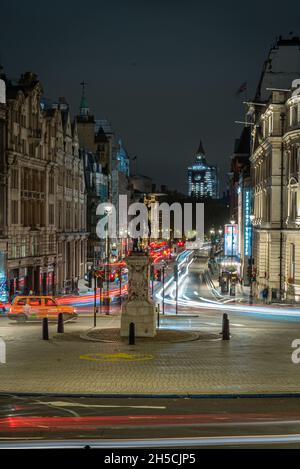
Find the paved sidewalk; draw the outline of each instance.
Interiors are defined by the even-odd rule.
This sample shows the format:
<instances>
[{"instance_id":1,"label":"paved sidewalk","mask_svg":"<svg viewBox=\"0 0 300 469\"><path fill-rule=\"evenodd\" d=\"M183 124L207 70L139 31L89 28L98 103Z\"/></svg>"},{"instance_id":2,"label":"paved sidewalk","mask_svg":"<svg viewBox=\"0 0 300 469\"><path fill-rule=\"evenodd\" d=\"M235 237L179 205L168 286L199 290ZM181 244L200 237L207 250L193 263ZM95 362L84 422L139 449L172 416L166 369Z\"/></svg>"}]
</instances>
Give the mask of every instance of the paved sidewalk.
<instances>
[{"instance_id":1,"label":"paved sidewalk","mask_svg":"<svg viewBox=\"0 0 300 469\"><path fill-rule=\"evenodd\" d=\"M271 323L268 330L264 327L256 327L254 322L242 329L236 320L236 326L232 325L232 341L212 340L195 340L190 342L174 343L137 342L135 346L129 346L126 342L120 343L91 342L80 339L78 333L85 331L92 325L92 318L82 318L76 322L67 324L65 328L68 332L60 336L55 335L55 326L50 326L50 334L52 338L49 342L41 340L41 324L14 325L3 317L0 322L0 335L6 340L7 350L7 364L0 364L0 392L94 393L137 393L156 394L169 393L190 394L213 393L261 393L300 392L300 365L293 364L291 360L291 341L300 337L300 327L292 323ZM220 326L203 326L203 319L180 318L169 318L161 321L170 328L187 328L218 333ZM106 328L119 327L119 317L99 318L98 324Z\"/></svg>"}]
</instances>

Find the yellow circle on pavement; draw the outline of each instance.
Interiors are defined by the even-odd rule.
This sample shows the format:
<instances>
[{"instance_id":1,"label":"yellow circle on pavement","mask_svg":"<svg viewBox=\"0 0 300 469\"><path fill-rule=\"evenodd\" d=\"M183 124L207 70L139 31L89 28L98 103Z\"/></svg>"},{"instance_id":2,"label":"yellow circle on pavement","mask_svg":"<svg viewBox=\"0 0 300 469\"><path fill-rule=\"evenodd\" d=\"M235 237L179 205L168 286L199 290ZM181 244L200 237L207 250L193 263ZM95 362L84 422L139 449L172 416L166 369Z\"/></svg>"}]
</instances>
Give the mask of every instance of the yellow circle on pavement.
<instances>
[{"instance_id":1,"label":"yellow circle on pavement","mask_svg":"<svg viewBox=\"0 0 300 469\"><path fill-rule=\"evenodd\" d=\"M127 362L142 361L149 360L153 359L153 356L149 354L129 353L111 353L113 354L105 353L91 353L89 354L81 355L79 359L95 361L110 362Z\"/></svg>"}]
</instances>

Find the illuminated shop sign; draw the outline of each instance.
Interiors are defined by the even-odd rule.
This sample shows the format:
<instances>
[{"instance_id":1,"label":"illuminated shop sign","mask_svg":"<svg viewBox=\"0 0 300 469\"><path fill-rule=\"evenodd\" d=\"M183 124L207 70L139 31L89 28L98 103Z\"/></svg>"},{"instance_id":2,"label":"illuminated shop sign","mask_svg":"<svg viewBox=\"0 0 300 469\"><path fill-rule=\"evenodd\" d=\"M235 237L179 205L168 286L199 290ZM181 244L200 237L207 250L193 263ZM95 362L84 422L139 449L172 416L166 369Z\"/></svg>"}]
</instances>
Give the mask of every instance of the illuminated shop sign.
<instances>
[{"instance_id":1,"label":"illuminated shop sign","mask_svg":"<svg viewBox=\"0 0 300 469\"><path fill-rule=\"evenodd\" d=\"M7 281L6 274L6 257L5 253L1 252L0 253L0 301L6 303L8 300Z\"/></svg>"},{"instance_id":2,"label":"illuminated shop sign","mask_svg":"<svg viewBox=\"0 0 300 469\"><path fill-rule=\"evenodd\" d=\"M246 189L244 193L244 211L243 209L244 215L244 255L247 256L251 256L252 246L252 228L250 219L251 209L251 191L250 189Z\"/></svg>"},{"instance_id":3,"label":"illuminated shop sign","mask_svg":"<svg viewBox=\"0 0 300 469\"><path fill-rule=\"evenodd\" d=\"M227 224L226 226L225 224L224 237L224 250L225 256L237 256L238 254L238 225L236 224Z\"/></svg>"}]
</instances>

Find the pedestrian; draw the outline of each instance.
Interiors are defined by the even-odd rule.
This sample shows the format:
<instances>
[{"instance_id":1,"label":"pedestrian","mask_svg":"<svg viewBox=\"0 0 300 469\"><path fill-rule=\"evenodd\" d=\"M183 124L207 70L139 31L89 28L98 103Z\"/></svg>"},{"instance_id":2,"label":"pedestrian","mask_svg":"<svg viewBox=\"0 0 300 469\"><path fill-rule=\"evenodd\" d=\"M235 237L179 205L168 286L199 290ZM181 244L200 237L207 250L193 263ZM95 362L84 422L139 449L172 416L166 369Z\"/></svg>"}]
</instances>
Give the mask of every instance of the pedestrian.
<instances>
[{"instance_id":1,"label":"pedestrian","mask_svg":"<svg viewBox=\"0 0 300 469\"><path fill-rule=\"evenodd\" d=\"M262 291L262 297L264 301L265 305L267 303L268 293L268 289L266 286Z\"/></svg>"}]
</instances>

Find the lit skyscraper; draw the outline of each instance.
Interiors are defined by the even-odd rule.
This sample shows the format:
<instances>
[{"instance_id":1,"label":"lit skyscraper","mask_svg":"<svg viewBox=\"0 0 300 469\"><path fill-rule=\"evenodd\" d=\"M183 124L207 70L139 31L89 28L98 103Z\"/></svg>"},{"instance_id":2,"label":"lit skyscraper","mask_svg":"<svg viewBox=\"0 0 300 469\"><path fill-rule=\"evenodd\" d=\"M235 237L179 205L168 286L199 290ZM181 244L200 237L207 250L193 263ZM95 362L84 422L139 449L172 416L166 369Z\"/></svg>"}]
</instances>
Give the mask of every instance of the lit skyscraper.
<instances>
[{"instance_id":1,"label":"lit skyscraper","mask_svg":"<svg viewBox=\"0 0 300 469\"><path fill-rule=\"evenodd\" d=\"M188 167L188 192L189 196L192 196L200 199L205 198L210 198L214 199L218 198L218 184L217 167L208 165L206 159L205 152L203 148L202 141L200 141L199 147L196 153L196 160L193 165Z\"/></svg>"}]
</instances>

